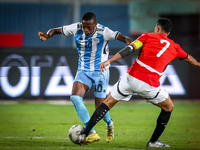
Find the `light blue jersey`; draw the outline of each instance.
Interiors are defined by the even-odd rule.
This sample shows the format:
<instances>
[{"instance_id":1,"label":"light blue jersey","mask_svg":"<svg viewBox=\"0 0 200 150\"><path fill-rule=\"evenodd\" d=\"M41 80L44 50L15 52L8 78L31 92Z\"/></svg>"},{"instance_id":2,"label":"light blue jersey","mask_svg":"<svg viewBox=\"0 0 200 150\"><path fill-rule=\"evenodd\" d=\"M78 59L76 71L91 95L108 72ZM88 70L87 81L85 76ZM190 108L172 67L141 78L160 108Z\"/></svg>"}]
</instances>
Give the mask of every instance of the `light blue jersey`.
<instances>
[{"instance_id":1,"label":"light blue jersey","mask_svg":"<svg viewBox=\"0 0 200 150\"><path fill-rule=\"evenodd\" d=\"M78 69L84 70L87 71L100 71L100 63L106 61L108 58L109 53L108 46L108 41L116 39L119 33L118 31L113 31L109 29L109 28L102 25L98 24L97 25L94 32L91 35L87 36L84 31L82 27L82 23L78 22L70 25L64 26L62 28L62 33L67 36L68 35L73 35L76 37L75 38L77 49L79 56Z\"/></svg>"}]
</instances>

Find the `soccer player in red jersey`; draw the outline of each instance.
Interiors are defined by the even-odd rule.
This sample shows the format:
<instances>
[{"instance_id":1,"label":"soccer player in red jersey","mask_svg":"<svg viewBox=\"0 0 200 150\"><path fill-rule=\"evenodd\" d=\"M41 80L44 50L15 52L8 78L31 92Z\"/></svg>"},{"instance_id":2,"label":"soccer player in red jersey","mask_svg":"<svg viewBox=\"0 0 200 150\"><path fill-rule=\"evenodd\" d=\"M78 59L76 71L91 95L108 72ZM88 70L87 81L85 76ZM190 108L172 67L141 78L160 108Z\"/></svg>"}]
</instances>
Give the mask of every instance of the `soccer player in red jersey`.
<instances>
[{"instance_id":1,"label":"soccer player in red jersey","mask_svg":"<svg viewBox=\"0 0 200 150\"><path fill-rule=\"evenodd\" d=\"M121 50L111 58L100 65L101 71L102 72L105 70L107 65L114 61L122 58L132 53L137 49L141 48L139 56L128 70L126 75L123 76L114 86L111 90L108 96L102 104L96 109L91 118L86 128L77 139L77 144L87 144L87 136L90 130L119 100L123 100L128 101L134 93L136 93L144 98L149 102L161 108L160 114L157 120L157 124L152 136L147 144L147 147L171 147L167 144L164 144L158 139L163 132L170 118L174 105L170 97L166 91L160 86L159 80L164 70L169 63L176 58L179 58L196 67L200 67L200 63L190 55L185 52L180 46L172 40L167 37L170 33L172 27L172 23L169 19L161 18L160 20L159 18L155 27L154 33L145 33L140 36L130 45Z\"/></svg>"}]
</instances>

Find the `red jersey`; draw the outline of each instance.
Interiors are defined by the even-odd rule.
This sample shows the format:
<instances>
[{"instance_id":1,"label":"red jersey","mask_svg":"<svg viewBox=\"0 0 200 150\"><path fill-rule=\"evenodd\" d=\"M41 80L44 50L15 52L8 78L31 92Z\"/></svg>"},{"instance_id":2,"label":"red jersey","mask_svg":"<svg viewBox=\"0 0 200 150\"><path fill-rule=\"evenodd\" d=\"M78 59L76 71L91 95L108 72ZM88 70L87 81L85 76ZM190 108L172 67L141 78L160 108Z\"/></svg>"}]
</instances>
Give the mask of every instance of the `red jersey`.
<instances>
[{"instance_id":1,"label":"red jersey","mask_svg":"<svg viewBox=\"0 0 200 150\"><path fill-rule=\"evenodd\" d=\"M162 75L162 73L167 65L168 64L174 59L177 58L183 59L188 57L187 52L183 51L179 44L175 43L174 42L174 41L169 39L165 34L161 33L145 33L136 39L143 43L143 46L139 55L139 56L128 70L127 72L132 76L147 83L148 84L154 87L156 87L160 86L160 82L159 80Z\"/></svg>"}]
</instances>

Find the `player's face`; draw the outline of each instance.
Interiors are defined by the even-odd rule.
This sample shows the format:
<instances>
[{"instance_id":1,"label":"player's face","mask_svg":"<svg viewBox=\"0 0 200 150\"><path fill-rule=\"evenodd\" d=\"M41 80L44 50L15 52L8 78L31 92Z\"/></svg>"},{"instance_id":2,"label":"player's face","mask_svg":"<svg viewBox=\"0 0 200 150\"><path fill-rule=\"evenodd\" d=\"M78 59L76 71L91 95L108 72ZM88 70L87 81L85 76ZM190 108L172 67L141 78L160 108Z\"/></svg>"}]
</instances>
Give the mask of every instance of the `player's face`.
<instances>
[{"instance_id":1,"label":"player's face","mask_svg":"<svg viewBox=\"0 0 200 150\"><path fill-rule=\"evenodd\" d=\"M91 35L94 31L97 24L94 20L82 20L83 29L86 35Z\"/></svg>"}]
</instances>

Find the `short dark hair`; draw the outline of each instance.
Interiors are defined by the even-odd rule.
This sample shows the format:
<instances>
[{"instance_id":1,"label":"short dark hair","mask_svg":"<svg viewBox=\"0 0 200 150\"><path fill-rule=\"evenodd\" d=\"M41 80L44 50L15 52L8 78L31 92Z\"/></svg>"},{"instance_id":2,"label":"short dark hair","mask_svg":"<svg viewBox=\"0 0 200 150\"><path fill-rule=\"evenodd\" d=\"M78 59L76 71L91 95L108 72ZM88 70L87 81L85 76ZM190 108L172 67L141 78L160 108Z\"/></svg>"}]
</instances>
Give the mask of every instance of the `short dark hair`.
<instances>
[{"instance_id":1,"label":"short dark hair","mask_svg":"<svg viewBox=\"0 0 200 150\"><path fill-rule=\"evenodd\" d=\"M171 30L173 26L173 24L171 20L166 18L161 18L157 20L157 26L160 26L162 29L163 30L167 33L169 33Z\"/></svg>"},{"instance_id":2,"label":"short dark hair","mask_svg":"<svg viewBox=\"0 0 200 150\"><path fill-rule=\"evenodd\" d=\"M88 12L84 13L84 15L82 16L82 20L94 20L96 23L96 15L92 12Z\"/></svg>"}]
</instances>

